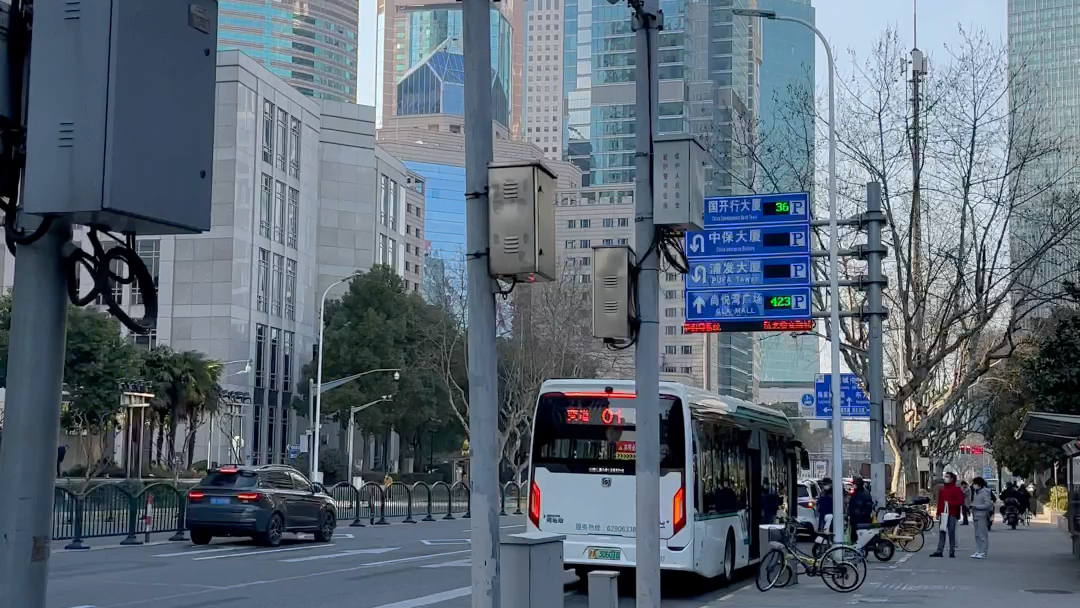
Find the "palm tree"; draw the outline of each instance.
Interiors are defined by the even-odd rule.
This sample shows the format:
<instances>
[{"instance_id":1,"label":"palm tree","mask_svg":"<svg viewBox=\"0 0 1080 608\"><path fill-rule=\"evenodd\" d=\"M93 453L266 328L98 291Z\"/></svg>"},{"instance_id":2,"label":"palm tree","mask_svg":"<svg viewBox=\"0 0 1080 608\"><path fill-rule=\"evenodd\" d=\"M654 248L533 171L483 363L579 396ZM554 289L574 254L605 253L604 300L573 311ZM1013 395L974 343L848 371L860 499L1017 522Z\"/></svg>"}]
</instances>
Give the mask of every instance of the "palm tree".
<instances>
[{"instance_id":1,"label":"palm tree","mask_svg":"<svg viewBox=\"0 0 1080 608\"><path fill-rule=\"evenodd\" d=\"M186 432L183 443L187 466L191 467L194 457L194 442L196 432L209 413L217 410L221 365L198 351L174 352L166 346L158 346L151 350L144 362L145 378L158 384L157 396L151 404L161 427L158 439L158 455L160 460L164 438L168 433L168 462L173 464L178 453L176 435L181 422L186 424Z\"/></svg>"}]
</instances>

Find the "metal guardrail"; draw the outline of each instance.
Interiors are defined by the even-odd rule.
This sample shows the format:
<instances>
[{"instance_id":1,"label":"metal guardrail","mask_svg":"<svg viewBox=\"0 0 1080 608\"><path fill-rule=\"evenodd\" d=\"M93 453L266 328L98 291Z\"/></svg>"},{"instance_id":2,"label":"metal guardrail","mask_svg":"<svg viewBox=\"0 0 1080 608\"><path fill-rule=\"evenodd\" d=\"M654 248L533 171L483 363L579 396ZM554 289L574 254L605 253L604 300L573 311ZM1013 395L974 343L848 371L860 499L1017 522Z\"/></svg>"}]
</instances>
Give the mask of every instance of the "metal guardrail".
<instances>
[{"instance_id":1,"label":"metal guardrail","mask_svg":"<svg viewBox=\"0 0 1080 608\"><path fill-rule=\"evenodd\" d=\"M58 485L54 491L52 540L70 540L65 549L87 549L86 539L123 536L122 545L143 544L138 535L173 532L171 541L184 541L186 529L187 487L178 488L167 482L155 482L135 491L116 483L102 483L80 493ZM342 482L326 489L335 503L338 521L349 521L348 527L363 527L389 524L388 519L401 519L400 523L414 523L463 518L471 518L469 485L461 482L450 484L417 482L411 485L396 481L386 486L371 481L358 488ZM500 516L521 515L525 493L521 490L529 483L508 482L502 486Z\"/></svg>"}]
</instances>

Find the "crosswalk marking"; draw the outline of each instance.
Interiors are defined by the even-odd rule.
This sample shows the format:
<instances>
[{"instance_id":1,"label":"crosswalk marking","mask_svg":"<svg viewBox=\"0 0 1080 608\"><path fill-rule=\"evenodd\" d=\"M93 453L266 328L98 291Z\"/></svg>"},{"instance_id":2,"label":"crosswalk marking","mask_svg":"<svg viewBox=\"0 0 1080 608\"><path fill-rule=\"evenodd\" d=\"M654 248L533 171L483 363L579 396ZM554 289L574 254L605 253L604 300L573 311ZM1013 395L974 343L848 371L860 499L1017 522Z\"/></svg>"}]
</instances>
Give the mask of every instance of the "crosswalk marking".
<instances>
[{"instance_id":1,"label":"crosswalk marking","mask_svg":"<svg viewBox=\"0 0 1080 608\"><path fill-rule=\"evenodd\" d=\"M448 562L421 566L424 568L433 568L456 567L471 567L471 558L462 559Z\"/></svg>"},{"instance_id":2,"label":"crosswalk marking","mask_svg":"<svg viewBox=\"0 0 1080 608\"><path fill-rule=\"evenodd\" d=\"M336 553L324 554L287 559L278 560L287 563L292 563L328 559L358 555L371 554L380 554L398 550L398 547L390 547L386 548L378 548L350 550Z\"/></svg>"},{"instance_id":3,"label":"crosswalk marking","mask_svg":"<svg viewBox=\"0 0 1080 608\"><path fill-rule=\"evenodd\" d=\"M220 555L214 555L203 557L196 557L191 561L198 561L247 556L273 553L297 551L302 550L308 550L333 546L332 544L314 544L307 545L274 549L264 549L260 550L235 553L228 553Z\"/></svg>"},{"instance_id":4,"label":"crosswalk marking","mask_svg":"<svg viewBox=\"0 0 1080 608\"><path fill-rule=\"evenodd\" d=\"M383 605L376 608L418 608L451 600L471 595L472 587L463 587L456 589L442 592Z\"/></svg>"}]
</instances>

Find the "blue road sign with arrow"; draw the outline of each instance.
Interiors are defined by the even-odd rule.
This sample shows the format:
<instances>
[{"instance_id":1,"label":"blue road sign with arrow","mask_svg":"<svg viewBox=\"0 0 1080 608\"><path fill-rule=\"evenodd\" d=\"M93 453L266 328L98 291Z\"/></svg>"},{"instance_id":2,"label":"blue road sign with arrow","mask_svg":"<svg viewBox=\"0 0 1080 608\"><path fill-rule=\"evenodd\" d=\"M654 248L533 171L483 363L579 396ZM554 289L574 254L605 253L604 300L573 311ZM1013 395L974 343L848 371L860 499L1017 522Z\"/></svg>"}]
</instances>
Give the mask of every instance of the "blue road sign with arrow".
<instances>
[{"instance_id":1,"label":"blue road sign with arrow","mask_svg":"<svg viewBox=\"0 0 1080 608\"><path fill-rule=\"evenodd\" d=\"M870 405L869 396L862 385L862 381L854 374L846 373L840 375L841 393L840 399L841 411L843 418L870 418ZM831 389L831 374L817 374L816 379L816 397L815 418L832 418Z\"/></svg>"},{"instance_id":2,"label":"blue road sign with arrow","mask_svg":"<svg viewBox=\"0 0 1080 608\"><path fill-rule=\"evenodd\" d=\"M792 288L782 288L750 289L734 290L696 290L687 292L686 320L692 322L722 319L737 321L744 321L797 318L808 318L810 314L810 287Z\"/></svg>"},{"instance_id":3,"label":"blue road sign with arrow","mask_svg":"<svg viewBox=\"0 0 1080 608\"><path fill-rule=\"evenodd\" d=\"M774 257L760 256L721 260L696 260L690 263L685 279L685 289L729 288L763 286L808 286L810 282L810 259L808 255L800 256Z\"/></svg>"}]
</instances>

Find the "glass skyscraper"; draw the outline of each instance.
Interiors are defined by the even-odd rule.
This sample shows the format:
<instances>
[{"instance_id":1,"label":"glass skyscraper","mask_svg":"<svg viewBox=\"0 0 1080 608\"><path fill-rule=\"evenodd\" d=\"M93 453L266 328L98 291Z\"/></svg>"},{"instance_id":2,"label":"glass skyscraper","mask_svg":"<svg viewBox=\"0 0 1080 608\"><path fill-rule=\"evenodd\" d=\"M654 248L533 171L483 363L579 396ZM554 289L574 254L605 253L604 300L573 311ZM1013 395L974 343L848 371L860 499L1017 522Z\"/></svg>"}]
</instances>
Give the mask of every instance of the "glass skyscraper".
<instances>
[{"instance_id":1,"label":"glass skyscraper","mask_svg":"<svg viewBox=\"0 0 1080 608\"><path fill-rule=\"evenodd\" d=\"M357 41L359 6L356 0L219 0L218 50L240 50L257 61L303 94L320 99L356 103L357 91Z\"/></svg>"},{"instance_id":2,"label":"glass skyscraper","mask_svg":"<svg viewBox=\"0 0 1080 608\"><path fill-rule=\"evenodd\" d=\"M1076 187L1078 178L1072 164L1080 146L1080 63L1080 0L1008 0L1008 52L1010 67L1021 74L1010 86L1022 87L1022 91L1010 91L1010 104L1019 103L1024 106L1014 107L1013 120L1037 120L1037 129L1044 130L1047 138L1063 138L1069 148L1062 156L1048 155L1038 159L1024 172L1028 180L1042 180L1043 184L1057 182L1067 171L1073 171L1061 185ZM1013 254L1016 260L1030 259L1031 249L1046 244L1045 228L1056 214L1046 208L1018 215L1010 225ZM1029 282L1035 287L1060 282L1062 269L1075 268L1080 261L1080 244L1076 238L1067 238L1064 243L1043 255ZM1051 205L1052 193L1046 192L1036 204ZM1022 134L1033 125L1017 124L1016 128ZM1074 270L1072 280L1080 279Z\"/></svg>"},{"instance_id":3,"label":"glass skyscraper","mask_svg":"<svg viewBox=\"0 0 1080 608\"><path fill-rule=\"evenodd\" d=\"M812 31L799 24L763 19L761 37L762 59L760 73L760 127L763 139L770 139L767 145L783 145L777 139L793 133L815 134L813 117L786 111L785 104L791 103L793 95L814 94L815 36ZM812 383L820 370L818 337L789 334L757 334L759 359L758 376L761 383L773 386ZM799 142L786 148L787 162L771 169L771 174L780 184L779 191L795 191L812 190L806 180L813 177L813 157L805 154L805 143ZM758 8L815 23L815 11L808 0L758 0ZM802 116L806 124L778 126L779 121L791 120L793 116Z\"/></svg>"}]
</instances>

